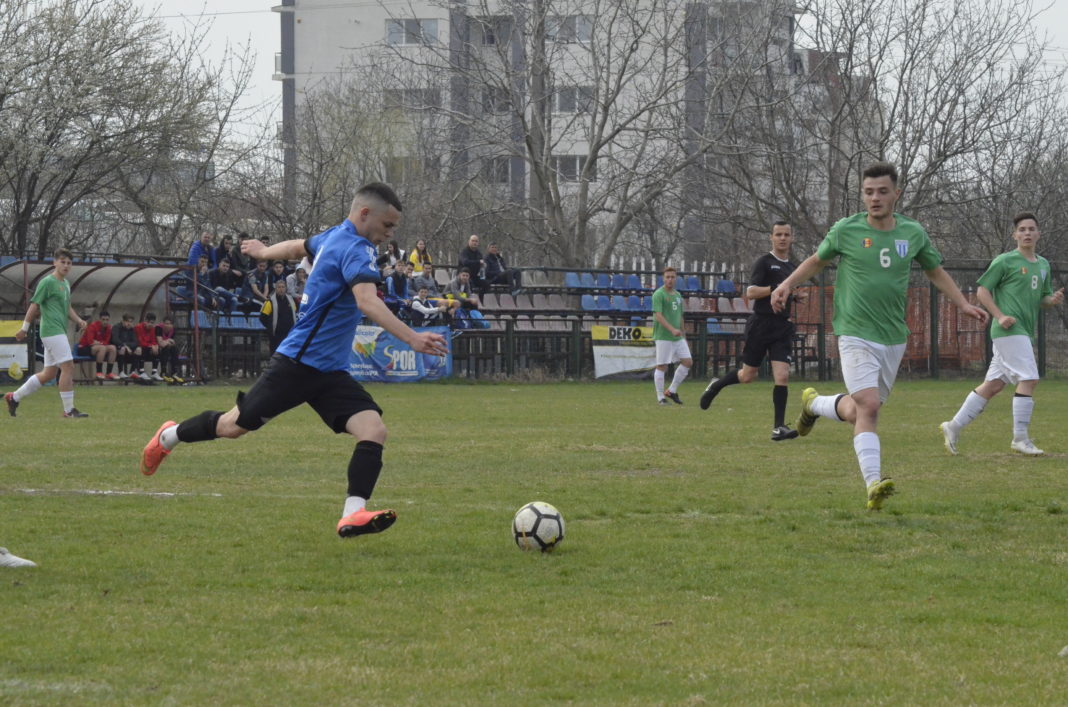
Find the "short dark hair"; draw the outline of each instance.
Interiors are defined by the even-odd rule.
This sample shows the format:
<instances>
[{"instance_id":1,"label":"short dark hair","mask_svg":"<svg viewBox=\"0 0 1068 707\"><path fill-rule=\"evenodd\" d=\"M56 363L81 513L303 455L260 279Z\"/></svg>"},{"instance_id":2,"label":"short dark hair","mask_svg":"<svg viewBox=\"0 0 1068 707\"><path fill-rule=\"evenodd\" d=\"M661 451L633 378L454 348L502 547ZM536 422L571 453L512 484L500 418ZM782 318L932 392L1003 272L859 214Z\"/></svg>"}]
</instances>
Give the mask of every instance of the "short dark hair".
<instances>
[{"instance_id":1,"label":"short dark hair","mask_svg":"<svg viewBox=\"0 0 1068 707\"><path fill-rule=\"evenodd\" d=\"M461 274L466 274L471 275L472 273L470 268L463 268L458 271L458 275Z\"/></svg>"},{"instance_id":2,"label":"short dark hair","mask_svg":"<svg viewBox=\"0 0 1068 707\"><path fill-rule=\"evenodd\" d=\"M1014 229L1018 226L1021 221L1029 219L1035 221L1037 227L1038 223L1038 220L1034 213L1025 211L1017 213L1013 218L1013 225Z\"/></svg>"},{"instance_id":3,"label":"short dark hair","mask_svg":"<svg viewBox=\"0 0 1068 707\"><path fill-rule=\"evenodd\" d=\"M872 163L862 171L862 179L866 179L870 178L875 179L885 176L889 176L894 185L897 185L899 177L897 168L894 164L883 161Z\"/></svg>"},{"instance_id":4,"label":"short dark hair","mask_svg":"<svg viewBox=\"0 0 1068 707\"><path fill-rule=\"evenodd\" d=\"M788 221L782 220L778 220L773 223L773 228L777 226L791 226L791 225Z\"/></svg>"},{"instance_id":5,"label":"short dark hair","mask_svg":"<svg viewBox=\"0 0 1068 707\"><path fill-rule=\"evenodd\" d=\"M73 255L71 251L64 247L59 247L54 251L53 255L53 259L56 260L63 258L73 260Z\"/></svg>"},{"instance_id":6,"label":"short dark hair","mask_svg":"<svg viewBox=\"0 0 1068 707\"><path fill-rule=\"evenodd\" d=\"M133 316L129 314L124 313L121 317L123 321L133 321Z\"/></svg>"},{"instance_id":7,"label":"short dark hair","mask_svg":"<svg viewBox=\"0 0 1068 707\"><path fill-rule=\"evenodd\" d=\"M231 265L231 261L228 257L224 257L219 260L218 263L220 266L222 263L226 263L227 265Z\"/></svg>"},{"instance_id":8,"label":"short dark hair","mask_svg":"<svg viewBox=\"0 0 1068 707\"><path fill-rule=\"evenodd\" d=\"M373 182L363 186L356 192L355 199L358 200L362 197L371 197L382 201L393 207L399 212L403 211L402 205L396 192L387 184L380 182Z\"/></svg>"},{"instance_id":9,"label":"short dark hair","mask_svg":"<svg viewBox=\"0 0 1068 707\"><path fill-rule=\"evenodd\" d=\"M106 310L102 310L99 315L101 318L105 317L109 317L110 319L110 313Z\"/></svg>"},{"instance_id":10,"label":"short dark hair","mask_svg":"<svg viewBox=\"0 0 1068 707\"><path fill-rule=\"evenodd\" d=\"M156 320L156 316L153 312L148 312L145 316L145 321L154 321Z\"/></svg>"}]
</instances>

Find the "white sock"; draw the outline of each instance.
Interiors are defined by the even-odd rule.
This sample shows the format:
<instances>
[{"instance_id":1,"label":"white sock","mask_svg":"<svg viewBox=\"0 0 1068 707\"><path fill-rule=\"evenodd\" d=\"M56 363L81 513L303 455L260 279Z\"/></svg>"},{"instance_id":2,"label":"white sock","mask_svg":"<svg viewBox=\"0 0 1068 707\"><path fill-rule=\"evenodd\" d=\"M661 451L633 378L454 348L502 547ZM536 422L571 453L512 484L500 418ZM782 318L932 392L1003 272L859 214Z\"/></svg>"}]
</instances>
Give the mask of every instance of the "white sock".
<instances>
[{"instance_id":1,"label":"white sock","mask_svg":"<svg viewBox=\"0 0 1068 707\"><path fill-rule=\"evenodd\" d=\"M958 431L972 422L985 408L989 401L972 390L966 398L961 407L950 422L951 427L956 431Z\"/></svg>"},{"instance_id":2,"label":"white sock","mask_svg":"<svg viewBox=\"0 0 1068 707\"><path fill-rule=\"evenodd\" d=\"M811 404L812 411L818 415L824 417L837 421L843 421L837 412L836 405L840 395L823 395L815 398Z\"/></svg>"},{"instance_id":3,"label":"white sock","mask_svg":"<svg viewBox=\"0 0 1068 707\"><path fill-rule=\"evenodd\" d=\"M854 436L854 449L859 462L860 470L866 485L870 485L881 480L881 447L878 435L874 432L862 432Z\"/></svg>"},{"instance_id":4,"label":"white sock","mask_svg":"<svg viewBox=\"0 0 1068 707\"><path fill-rule=\"evenodd\" d=\"M60 396L63 406L64 412L69 413L73 408L74 391L61 391Z\"/></svg>"},{"instance_id":5,"label":"white sock","mask_svg":"<svg viewBox=\"0 0 1068 707\"><path fill-rule=\"evenodd\" d=\"M37 375L31 375L24 384L13 393L13 397L16 402L32 394L41 388L43 384L39 380Z\"/></svg>"},{"instance_id":6,"label":"white sock","mask_svg":"<svg viewBox=\"0 0 1068 707\"><path fill-rule=\"evenodd\" d=\"M1034 399L1030 396L1021 396L1017 395L1012 398L1013 423L1014 441L1023 441L1029 439L1029 426L1034 406Z\"/></svg>"},{"instance_id":7,"label":"white sock","mask_svg":"<svg viewBox=\"0 0 1068 707\"><path fill-rule=\"evenodd\" d=\"M687 377L690 369L680 364L676 368L671 384L667 390L672 393L676 392L679 386Z\"/></svg>"},{"instance_id":8,"label":"white sock","mask_svg":"<svg viewBox=\"0 0 1068 707\"><path fill-rule=\"evenodd\" d=\"M659 369L654 369L654 383L658 400L664 399L665 372Z\"/></svg>"},{"instance_id":9,"label":"white sock","mask_svg":"<svg viewBox=\"0 0 1068 707\"><path fill-rule=\"evenodd\" d=\"M180 441L177 434L178 425L176 424L165 429L160 435L160 442L163 447L169 451L173 450Z\"/></svg>"},{"instance_id":10,"label":"white sock","mask_svg":"<svg viewBox=\"0 0 1068 707\"><path fill-rule=\"evenodd\" d=\"M358 496L348 496L345 501L342 518L351 514L364 509L366 505L366 499Z\"/></svg>"}]
</instances>

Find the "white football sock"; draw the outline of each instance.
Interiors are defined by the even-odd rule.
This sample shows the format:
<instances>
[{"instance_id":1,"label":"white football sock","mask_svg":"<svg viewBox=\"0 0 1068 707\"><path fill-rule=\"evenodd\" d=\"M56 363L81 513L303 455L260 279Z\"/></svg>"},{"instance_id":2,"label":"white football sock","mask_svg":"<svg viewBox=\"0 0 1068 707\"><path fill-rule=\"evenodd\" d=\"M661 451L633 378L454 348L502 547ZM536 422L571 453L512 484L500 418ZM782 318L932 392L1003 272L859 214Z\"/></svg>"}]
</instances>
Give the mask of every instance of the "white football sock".
<instances>
[{"instance_id":1,"label":"white football sock","mask_svg":"<svg viewBox=\"0 0 1068 707\"><path fill-rule=\"evenodd\" d=\"M19 402L24 398L32 394L41 388L42 384L36 375L31 375L22 386L17 389L13 395L15 402Z\"/></svg>"},{"instance_id":2,"label":"white football sock","mask_svg":"<svg viewBox=\"0 0 1068 707\"><path fill-rule=\"evenodd\" d=\"M881 447L878 435L874 432L862 432L854 436L854 446L860 469L866 485L870 485L881 480Z\"/></svg>"},{"instance_id":3,"label":"white football sock","mask_svg":"<svg viewBox=\"0 0 1068 707\"><path fill-rule=\"evenodd\" d=\"M837 412L836 405L840 395L822 395L815 398L810 405L813 412L820 416L825 417L837 421L843 421Z\"/></svg>"},{"instance_id":4,"label":"white football sock","mask_svg":"<svg viewBox=\"0 0 1068 707\"><path fill-rule=\"evenodd\" d=\"M973 391L971 391L954 417L949 423L955 431L958 431L972 422L985 408L989 401Z\"/></svg>"},{"instance_id":5,"label":"white football sock","mask_svg":"<svg viewBox=\"0 0 1068 707\"><path fill-rule=\"evenodd\" d=\"M677 392L679 385L687 378L690 369L680 364L676 368L671 384L667 390L672 393Z\"/></svg>"},{"instance_id":6,"label":"white football sock","mask_svg":"<svg viewBox=\"0 0 1068 707\"><path fill-rule=\"evenodd\" d=\"M343 513L342 517L346 517L351 514L360 511L364 509L366 505L366 499L358 496L348 496L345 501Z\"/></svg>"},{"instance_id":7,"label":"white football sock","mask_svg":"<svg viewBox=\"0 0 1068 707\"><path fill-rule=\"evenodd\" d=\"M659 369L654 369L654 383L658 400L663 399L664 398L664 394L665 372Z\"/></svg>"},{"instance_id":8,"label":"white football sock","mask_svg":"<svg viewBox=\"0 0 1068 707\"><path fill-rule=\"evenodd\" d=\"M1029 426L1034 406L1034 399L1030 396L1017 396L1013 397L1012 401L1014 441L1023 441L1029 439Z\"/></svg>"},{"instance_id":9,"label":"white football sock","mask_svg":"<svg viewBox=\"0 0 1068 707\"><path fill-rule=\"evenodd\" d=\"M70 413L73 408L74 391L61 391L60 396L65 414L66 413Z\"/></svg>"},{"instance_id":10,"label":"white football sock","mask_svg":"<svg viewBox=\"0 0 1068 707\"><path fill-rule=\"evenodd\" d=\"M163 430L160 435L160 442L163 447L169 451L173 450L180 441L177 434L178 424L169 427Z\"/></svg>"}]
</instances>

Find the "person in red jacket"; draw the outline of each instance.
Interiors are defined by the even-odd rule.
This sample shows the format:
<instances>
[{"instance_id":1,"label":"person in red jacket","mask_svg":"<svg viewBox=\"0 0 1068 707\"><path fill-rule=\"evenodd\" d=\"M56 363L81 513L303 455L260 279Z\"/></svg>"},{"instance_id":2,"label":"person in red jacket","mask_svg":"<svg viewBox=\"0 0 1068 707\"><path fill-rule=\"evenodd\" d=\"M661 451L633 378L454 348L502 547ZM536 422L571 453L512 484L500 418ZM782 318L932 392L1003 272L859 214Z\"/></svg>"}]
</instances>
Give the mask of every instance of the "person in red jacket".
<instances>
[{"instance_id":1,"label":"person in red jacket","mask_svg":"<svg viewBox=\"0 0 1068 707\"><path fill-rule=\"evenodd\" d=\"M95 378L102 379L114 380L118 377L115 369L117 353L117 347L111 343L112 328L110 324L110 314L105 310L100 313L99 319L89 324L79 341L77 353L82 356L91 356L95 358ZM105 362L109 365L106 377L103 370Z\"/></svg>"},{"instance_id":2,"label":"person in red jacket","mask_svg":"<svg viewBox=\"0 0 1068 707\"><path fill-rule=\"evenodd\" d=\"M156 315L150 312L145 314L143 321L134 328L138 343L138 347L135 352L142 362L142 367L138 374L141 379L163 381L159 368L159 345L156 330ZM155 363L155 369L153 373L147 375L145 363Z\"/></svg>"}]
</instances>

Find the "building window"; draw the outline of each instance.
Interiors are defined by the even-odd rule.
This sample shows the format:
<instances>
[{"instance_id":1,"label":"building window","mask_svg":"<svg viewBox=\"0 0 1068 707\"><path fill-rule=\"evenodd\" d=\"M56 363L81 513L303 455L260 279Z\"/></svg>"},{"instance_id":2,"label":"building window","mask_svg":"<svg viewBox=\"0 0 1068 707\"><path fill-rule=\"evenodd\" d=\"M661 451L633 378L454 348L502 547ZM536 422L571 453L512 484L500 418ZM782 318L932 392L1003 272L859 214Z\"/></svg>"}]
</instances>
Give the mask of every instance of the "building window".
<instances>
[{"instance_id":1,"label":"building window","mask_svg":"<svg viewBox=\"0 0 1068 707\"><path fill-rule=\"evenodd\" d=\"M594 87L590 86L575 86L556 89L554 110L559 113L567 113L590 112L593 102Z\"/></svg>"},{"instance_id":2,"label":"building window","mask_svg":"<svg viewBox=\"0 0 1068 707\"><path fill-rule=\"evenodd\" d=\"M483 113L488 114L509 112L511 108L511 103L509 93L505 89L498 87L485 87L482 92L482 103Z\"/></svg>"},{"instance_id":3,"label":"building window","mask_svg":"<svg viewBox=\"0 0 1068 707\"><path fill-rule=\"evenodd\" d=\"M566 182L574 182L579 181L579 177L587 162L587 155L553 155L551 163L552 169L557 173L559 181ZM596 181L597 179L595 163L589 174L589 181Z\"/></svg>"},{"instance_id":4,"label":"building window","mask_svg":"<svg viewBox=\"0 0 1068 707\"><path fill-rule=\"evenodd\" d=\"M505 184L509 183L510 169L510 158L506 156L485 157L482 162L481 172L482 178L486 183L493 184Z\"/></svg>"},{"instance_id":5,"label":"building window","mask_svg":"<svg viewBox=\"0 0 1068 707\"><path fill-rule=\"evenodd\" d=\"M546 38L551 41L563 43L585 43L590 41L592 37L593 23L592 17L584 15L572 15L568 16L551 16L546 18Z\"/></svg>"},{"instance_id":6,"label":"building window","mask_svg":"<svg viewBox=\"0 0 1068 707\"><path fill-rule=\"evenodd\" d=\"M428 181L437 181L440 176L440 158L423 159L414 157L395 157L388 160L386 166L386 180L391 183L409 183L421 180Z\"/></svg>"},{"instance_id":7,"label":"building window","mask_svg":"<svg viewBox=\"0 0 1068 707\"><path fill-rule=\"evenodd\" d=\"M395 20L386 20L386 42L390 45L428 45L437 43L438 33L438 19L397 19Z\"/></svg>"},{"instance_id":8,"label":"building window","mask_svg":"<svg viewBox=\"0 0 1068 707\"><path fill-rule=\"evenodd\" d=\"M425 88L427 89L385 89L383 96L383 108L387 110L400 110L419 111L441 108L441 93L439 89Z\"/></svg>"},{"instance_id":9,"label":"building window","mask_svg":"<svg viewBox=\"0 0 1068 707\"><path fill-rule=\"evenodd\" d=\"M482 46L492 46L507 42L511 33L511 18L505 17L487 17L475 20L480 30L481 40Z\"/></svg>"}]
</instances>

